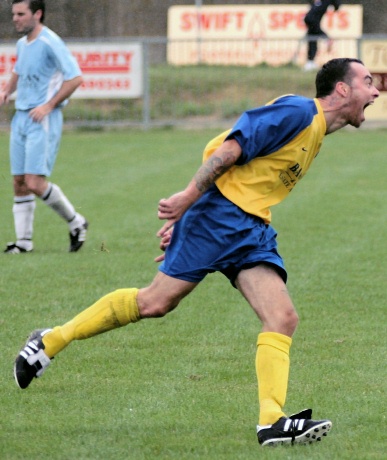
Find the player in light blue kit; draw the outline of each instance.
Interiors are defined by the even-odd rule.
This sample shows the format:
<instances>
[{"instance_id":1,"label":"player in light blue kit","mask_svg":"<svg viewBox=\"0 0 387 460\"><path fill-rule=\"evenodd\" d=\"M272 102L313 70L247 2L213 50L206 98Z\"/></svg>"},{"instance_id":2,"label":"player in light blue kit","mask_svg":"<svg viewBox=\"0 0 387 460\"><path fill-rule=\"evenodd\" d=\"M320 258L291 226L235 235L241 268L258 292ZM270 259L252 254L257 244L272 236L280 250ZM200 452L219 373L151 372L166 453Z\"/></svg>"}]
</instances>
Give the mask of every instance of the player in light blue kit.
<instances>
[{"instance_id":1,"label":"player in light blue kit","mask_svg":"<svg viewBox=\"0 0 387 460\"><path fill-rule=\"evenodd\" d=\"M61 108L66 104L69 97L83 83L81 72L76 61L60 37L44 25L45 4L44 0L12 0L12 17L17 32L24 35L17 43L17 60L10 79L0 95L0 105L8 102L11 94L17 90L15 106L16 112L11 124L10 149L11 172L14 186L14 202L13 209L16 237L15 243L8 243L4 252L10 254L26 253L33 250L33 225L36 195L68 223L70 238L69 252L77 252L85 242L88 223L82 215L76 212L75 208L57 185L46 181L53 169L60 143L63 120Z\"/></svg>"}]
</instances>

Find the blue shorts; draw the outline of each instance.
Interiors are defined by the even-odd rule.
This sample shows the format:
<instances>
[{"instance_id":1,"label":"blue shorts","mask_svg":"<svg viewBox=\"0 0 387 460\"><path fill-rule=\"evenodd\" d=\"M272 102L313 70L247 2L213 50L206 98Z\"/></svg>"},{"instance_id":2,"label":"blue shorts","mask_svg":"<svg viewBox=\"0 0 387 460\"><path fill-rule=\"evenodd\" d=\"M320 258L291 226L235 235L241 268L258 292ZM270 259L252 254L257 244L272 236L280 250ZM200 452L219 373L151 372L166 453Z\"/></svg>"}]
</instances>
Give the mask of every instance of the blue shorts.
<instances>
[{"instance_id":1,"label":"blue shorts","mask_svg":"<svg viewBox=\"0 0 387 460\"><path fill-rule=\"evenodd\" d=\"M271 265L286 283L287 276L283 261L277 250L276 233L272 226L266 224L258 217L246 213L222 195L214 185L183 215L182 219L175 224L170 244L167 248L164 261L160 265L159 270L169 276L179 279L192 282L199 282L209 273L218 271L227 276L233 285L238 274L241 270L250 268L263 263Z\"/></svg>"},{"instance_id":2,"label":"blue shorts","mask_svg":"<svg viewBox=\"0 0 387 460\"><path fill-rule=\"evenodd\" d=\"M17 175L32 174L37 175L50 176L54 166L61 138L63 121L62 110L56 109L47 115L41 123L34 122L29 115L29 111L16 111L11 124L10 149L10 153L11 175Z\"/></svg>"}]
</instances>

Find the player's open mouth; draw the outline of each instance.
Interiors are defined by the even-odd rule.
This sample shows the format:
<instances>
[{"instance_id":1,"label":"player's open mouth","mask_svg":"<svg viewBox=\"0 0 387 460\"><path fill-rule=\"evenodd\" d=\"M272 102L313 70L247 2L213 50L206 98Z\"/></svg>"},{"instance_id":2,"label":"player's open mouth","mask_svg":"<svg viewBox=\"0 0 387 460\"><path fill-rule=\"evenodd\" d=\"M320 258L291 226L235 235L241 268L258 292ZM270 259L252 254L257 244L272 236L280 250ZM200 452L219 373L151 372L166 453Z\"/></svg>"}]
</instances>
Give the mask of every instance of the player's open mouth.
<instances>
[{"instance_id":1,"label":"player's open mouth","mask_svg":"<svg viewBox=\"0 0 387 460\"><path fill-rule=\"evenodd\" d=\"M366 108L374 103L375 102L371 101L367 103L366 103L363 108L364 111Z\"/></svg>"}]
</instances>

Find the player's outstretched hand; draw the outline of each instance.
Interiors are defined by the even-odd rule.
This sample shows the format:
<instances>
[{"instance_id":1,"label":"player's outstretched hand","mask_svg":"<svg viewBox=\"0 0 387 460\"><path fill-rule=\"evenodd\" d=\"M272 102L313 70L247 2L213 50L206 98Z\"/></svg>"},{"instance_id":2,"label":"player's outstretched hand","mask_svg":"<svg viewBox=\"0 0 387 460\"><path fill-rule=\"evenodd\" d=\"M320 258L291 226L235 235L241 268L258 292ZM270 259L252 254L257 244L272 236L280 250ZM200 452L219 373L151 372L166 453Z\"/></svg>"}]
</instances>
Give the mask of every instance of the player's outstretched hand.
<instances>
[{"instance_id":1,"label":"player's outstretched hand","mask_svg":"<svg viewBox=\"0 0 387 460\"><path fill-rule=\"evenodd\" d=\"M177 193L166 199L164 198L159 201L158 208L158 218L162 220L173 220L174 222L178 221L191 204L188 199L186 192L182 191Z\"/></svg>"},{"instance_id":2,"label":"player's outstretched hand","mask_svg":"<svg viewBox=\"0 0 387 460\"><path fill-rule=\"evenodd\" d=\"M167 220L167 221L158 232L157 235L159 237L163 237L164 233L171 229L174 224L180 219L186 210L190 207L194 200L193 200L186 191L182 191L177 193L166 199L164 198L159 201L158 208L158 218L162 220Z\"/></svg>"},{"instance_id":3,"label":"player's outstretched hand","mask_svg":"<svg viewBox=\"0 0 387 460\"><path fill-rule=\"evenodd\" d=\"M164 233L161 239L159 246L162 251L165 251L169 244L170 244L171 236L172 238L173 227L172 227ZM163 260L164 260L165 255L163 254L160 255L153 260L156 262L160 262Z\"/></svg>"},{"instance_id":4,"label":"player's outstretched hand","mask_svg":"<svg viewBox=\"0 0 387 460\"><path fill-rule=\"evenodd\" d=\"M164 250L169 244L171 237L173 225L181 218L184 213L191 205L194 201L187 190L177 193L166 199L164 198L159 201L158 208L158 218L167 221L157 233L157 237L161 238L160 249ZM164 258L164 253L155 259L156 262L161 262Z\"/></svg>"}]
</instances>

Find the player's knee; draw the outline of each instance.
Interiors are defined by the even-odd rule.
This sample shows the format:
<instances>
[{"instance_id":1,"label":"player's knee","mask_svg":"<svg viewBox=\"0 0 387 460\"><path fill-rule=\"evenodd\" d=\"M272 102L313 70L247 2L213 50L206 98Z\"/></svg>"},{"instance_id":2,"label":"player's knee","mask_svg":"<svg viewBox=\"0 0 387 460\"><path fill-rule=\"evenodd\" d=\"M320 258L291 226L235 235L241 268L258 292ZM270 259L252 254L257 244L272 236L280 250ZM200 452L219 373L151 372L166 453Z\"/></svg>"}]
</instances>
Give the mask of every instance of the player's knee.
<instances>
[{"instance_id":1,"label":"player's knee","mask_svg":"<svg viewBox=\"0 0 387 460\"><path fill-rule=\"evenodd\" d=\"M288 311L286 317L285 315L286 328L293 333L296 329L299 321L299 318L297 312L293 309L292 309Z\"/></svg>"},{"instance_id":2,"label":"player's knee","mask_svg":"<svg viewBox=\"0 0 387 460\"><path fill-rule=\"evenodd\" d=\"M28 192L34 193L34 194L39 196L40 195L40 191L35 181L29 179L25 181L26 188L30 191Z\"/></svg>"},{"instance_id":3,"label":"player's knee","mask_svg":"<svg viewBox=\"0 0 387 460\"><path fill-rule=\"evenodd\" d=\"M277 319L278 323L277 324L279 328L279 331L281 331L287 335L292 336L296 329L298 324L299 318L297 312L292 308L293 309L288 309L282 312L281 317Z\"/></svg>"},{"instance_id":4,"label":"player's knee","mask_svg":"<svg viewBox=\"0 0 387 460\"><path fill-rule=\"evenodd\" d=\"M267 330L271 330L277 332L290 336L293 335L297 327L299 319L296 311L292 308L277 310L275 314L270 315L270 317L264 322L264 326Z\"/></svg>"},{"instance_id":5,"label":"player's knee","mask_svg":"<svg viewBox=\"0 0 387 460\"><path fill-rule=\"evenodd\" d=\"M31 175L25 175L25 183L28 190L38 196L42 196L43 194L46 190L48 186L46 180L43 176Z\"/></svg>"},{"instance_id":6,"label":"player's knee","mask_svg":"<svg viewBox=\"0 0 387 460\"><path fill-rule=\"evenodd\" d=\"M16 194L21 193L25 193L27 189L26 182L25 184L24 176L18 175L20 176L14 176L13 179L13 183L14 189Z\"/></svg>"},{"instance_id":7,"label":"player's knee","mask_svg":"<svg viewBox=\"0 0 387 460\"><path fill-rule=\"evenodd\" d=\"M143 289L138 292L137 300L140 316L143 318L159 318L164 316L175 308L176 308L179 303L178 299L163 298L162 296L156 297L152 295L150 297L147 289Z\"/></svg>"},{"instance_id":8,"label":"player's knee","mask_svg":"<svg viewBox=\"0 0 387 460\"><path fill-rule=\"evenodd\" d=\"M177 304L165 303L158 301L160 302L154 302L153 304L145 306L139 309L141 317L146 318L144 317L153 318L159 318L164 316L175 308L176 308Z\"/></svg>"}]
</instances>

